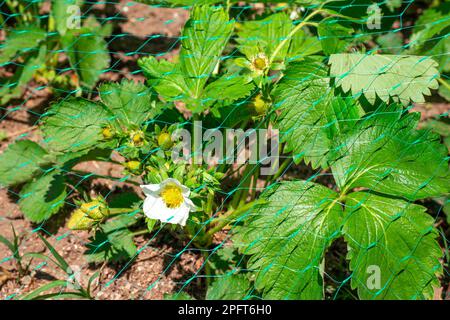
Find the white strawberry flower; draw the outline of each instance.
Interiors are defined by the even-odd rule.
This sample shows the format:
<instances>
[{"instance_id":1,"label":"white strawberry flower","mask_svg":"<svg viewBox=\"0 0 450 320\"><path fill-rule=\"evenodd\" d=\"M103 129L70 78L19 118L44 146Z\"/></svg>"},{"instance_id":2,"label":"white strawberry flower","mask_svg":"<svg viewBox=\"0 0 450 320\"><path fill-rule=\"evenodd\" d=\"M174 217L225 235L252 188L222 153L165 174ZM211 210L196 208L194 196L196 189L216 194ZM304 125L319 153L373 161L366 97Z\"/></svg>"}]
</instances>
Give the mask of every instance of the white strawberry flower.
<instances>
[{"instance_id":1,"label":"white strawberry flower","mask_svg":"<svg viewBox=\"0 0 450 320\"><path fill-rule=\"evenodd\" d=\"M144 214L149 218L159 220L163 222L185 226L187 220L189 216L189 212L195 209L195 206L189 198L190 192L189 188L183 185L178 180L171 178L169 178L159 184L140 185L140 186L146 196L143 207Z\"/></svg>"}]
</instances>

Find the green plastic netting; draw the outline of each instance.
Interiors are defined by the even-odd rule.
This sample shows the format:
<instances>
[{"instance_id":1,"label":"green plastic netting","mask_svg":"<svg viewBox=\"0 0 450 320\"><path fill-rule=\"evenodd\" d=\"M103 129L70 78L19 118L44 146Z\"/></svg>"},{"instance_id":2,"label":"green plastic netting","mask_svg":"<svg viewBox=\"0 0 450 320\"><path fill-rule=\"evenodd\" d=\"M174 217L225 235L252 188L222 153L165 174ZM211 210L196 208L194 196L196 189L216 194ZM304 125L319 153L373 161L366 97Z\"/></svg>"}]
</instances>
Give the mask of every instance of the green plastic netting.
<instances>
[{"instance_id":1,"label":"green plastic netting","mask_svg":"<svg viewBox=\"0 0 450 320\"><path fill-rule=\"evenodd\" d=\"M250 1L174 0L162 1L0 0L0 298L10 300L53 294L52 298L84 298L68 294L91 287L95 299L449 299L449 242L450 224L448 156L450 145L449 103L450 99L450 1L395 0L375 1L358 0ZM146 217L140 184L156 184L173 177L189 188L196 208L191 211L184 227ZM218 142L224 152L193 166L174 163L169 135L181 128L195 137L186 155L201 158L206 148ZM238 152L251 148L266 155L239 163ZM83 214L75 228L66 225L84 203L92 203ZM112 215L93 219L90 214L107 205ZM227 139L230 130L242 130L241 139ZM53 255L43 238L56 249L63 262ZM157 197L177 204L178 198L164 198L162 193ZM160 209L154 202L149 211ZM47 290L34 291L49 283Z\"/></svg>"}]
</instances>

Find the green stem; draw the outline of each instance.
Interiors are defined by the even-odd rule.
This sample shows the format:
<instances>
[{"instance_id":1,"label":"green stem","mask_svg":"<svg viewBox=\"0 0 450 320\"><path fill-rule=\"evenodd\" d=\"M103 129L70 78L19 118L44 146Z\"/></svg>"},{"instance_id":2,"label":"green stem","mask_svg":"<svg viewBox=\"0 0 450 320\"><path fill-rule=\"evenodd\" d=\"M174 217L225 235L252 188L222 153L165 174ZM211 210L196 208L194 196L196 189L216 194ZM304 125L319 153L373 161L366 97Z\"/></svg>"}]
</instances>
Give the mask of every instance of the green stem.
<instances>
[{"instance_id":1,"label":"green stem","mask_svg":"<svg viewBox=\"0 0 450 320\"><path fill-rule=\"evenodd\" d=\"M446 259L446 261L447 267L450 263L450 253L447 241L444 236L443 242L444 244L444 251ZM439 228L440 230L442 235L445 235L445 233L441 226Z\"/></svg>"},{"instance_id":2,"label":"green stem","mask_svg":"<svg viewBox=\"0 0 450 320\"><path fill-rule=\"evenodd\" d=\"M193 120L192 125L193 150L192 151L192 166L195 168L197 164L197 160L196 162L197 157L201 157L201 142L198 146L197 139L197 134L198 134L197 130L195 126L196 122L200 119L200 117L198 113L194 113L192 119ZM201 131L200 134L200 141L202 140L201 137Z\"/></svg>"},{"instance_id":3,"label":"green stem","mask_svg":"<svg viewBox=\"0 0 450 320\"><path fill-rule=\"evenodd\" d=\"M228 12L228 14L231 8L231 0L227 0L226 3L226 12Z\"/></svg>"},{"instance_id":4,"label":"green stem","mask_svg":"<svg viewBox=\"0 0 450 320\"><path fill-rule=\"evenodd\" d=\"M248 196L251 192L251 199L253 199L255 195L256 191L256 182L259 177L260 170L259 169L259 165L255 164L257 165L248 165L251 166L252 175L246 180L245 187L245 192L241 196L240 200L237 207L241 207L245 203Z\"/></svg>"},{"instance_id":5,"label":"green stem","mask_svg":"<svg viewBox=\"0 0 450 320\"><path fill-rule=\"evenodd\" d=\"M149 233L149 230L147 229L143 229L141 230L137 230L139 231L132 232L132 236L136 236Z\"/></svg>"},{"instance_id":6,"label":"green stem","mask_svg":"<svg viewBox=\"0 0 450 320\"><path fill-rule=\"evenodd\" d=\"M291 39L301 28L307 25L309 20L316 15L323 12L324 11L320 9L316 11L315 11L309 15L290 32L287 37L282 40L275 49L271 56L269 60L269 65L271 65L273 61L279 52Z\"/></svg>"},{"instance_id":7,"label":"green stem","mask_svg":"<svg viewBox=\"0 0 450 320\"><path fill-rule=\"evenodd\" d=\"M207 197L206 212L207 214L211 215L213 210L214 194L215 193L209 193Z\"/></svg>"},{"instance_id":8,"label":"green stem","mask_svg":"<svg viewBox=\"0 0 450 320\"><path fill-rule=\"evenodd\" d=\"M450 84L447 83L444 79L440 78L439 77L438 82L439 82L445 87L449 90L450 90Z\"/></svg>"},{"instance_id":9,"label":"green stem","mask_svg":"<svg viewBox=\"0 0 450 320\"><path fill-rule=\"evenodd\" d=\"M116 215L124 213L128 213L136 211L136 209L128 208L109 208L110 216L112 215Z\"/></svg>"},{"instance_id":10,"label":"green stem","mask_svg":"<svg viewBox=\"0 0 450 320\"><path fill-rule=\"evenodd\" d=\"M256 205L265 203L266 201L267 200L260 199L248 203L240 207L233 211L230 211L225 214L224 215L213 220L211 224L212 228L207 231L206 235L207 237L211 237L217 232L221 230L232 221L236 219L238 217L243 213L247 211Z\"/></svg>"},{"instance_id":11,"label":"green stem","mask_svg":"<svg viewBox=\"0 0 450 320\"><path fill-rule=\"evenodd\" d=\"M243 193L245 193L245 197L248 193L248 187L246 187L247 181L252 177L249 177L252 167L251 165L247 165L242 175L244 181L242 181L239 185L237 190L233 196L230 205L233 208L237 208L241 198L243 197Z\"/></svg>"},{"instance_id":12,"label":"green stem","mask_svg":"<svg viewBox=\"0 0 450 320\"><path fill-rule=\"evenodd\" d=\"M279 178L282 175L285 170L292 162L293 161L291 157L285 159L284 162L283 162L276 173L266 181L265 186L266 187L272 182Z\"/></svg>"},{"instance_id":13,"label":"green stem","mask_svg":"<svg viewBox=\"0 0 450 320\"><path fill-rule=\"evenodd\" d=\"M209 264L208 257L208 251L204 251L202 254L204 259L204 269L205 273L206 287L208 287L210 283L211 268Z\"/></svg>"},{"instance_id":14,"label":"green stem","mask_svg":"<svg viewBox=\"0 0 450 320\"><path fill-rule=\"evenodd\" d=\"M56 30L55 21L52 15L51 14L48 18L48 32L52 32Z\"/></svg>"}]
</instances>

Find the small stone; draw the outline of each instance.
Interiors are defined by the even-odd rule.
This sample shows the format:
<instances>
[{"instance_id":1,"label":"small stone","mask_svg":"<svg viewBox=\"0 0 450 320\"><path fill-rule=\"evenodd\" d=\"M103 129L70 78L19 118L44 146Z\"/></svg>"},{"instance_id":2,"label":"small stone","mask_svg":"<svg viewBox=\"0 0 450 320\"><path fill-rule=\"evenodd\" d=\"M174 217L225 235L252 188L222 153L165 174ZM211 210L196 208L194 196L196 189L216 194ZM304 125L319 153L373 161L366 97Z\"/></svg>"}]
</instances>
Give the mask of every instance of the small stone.
<instances>
[{"instance_id":1,"label":"small stone","mask_svg":"<svg viewBox=\"0 0 450 320\"><path fill-rule=\"evenodd\" d=\"M28 275L23 277L22 276L21 283L24 285L28 285L30 284L32 280L31 276Z\"/></svg>"}]
</instances>

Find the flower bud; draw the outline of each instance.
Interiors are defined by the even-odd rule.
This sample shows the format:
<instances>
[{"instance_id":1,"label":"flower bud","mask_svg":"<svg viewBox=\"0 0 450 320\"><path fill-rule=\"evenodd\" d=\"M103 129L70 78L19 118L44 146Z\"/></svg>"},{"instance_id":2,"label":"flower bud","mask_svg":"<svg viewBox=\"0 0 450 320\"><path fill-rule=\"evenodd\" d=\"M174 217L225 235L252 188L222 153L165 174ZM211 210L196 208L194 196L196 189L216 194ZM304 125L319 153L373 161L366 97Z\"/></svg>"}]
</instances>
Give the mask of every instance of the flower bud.
<instances>
[{"instance_id":1,"label":"flower bud","mask_svg":"<svg viewBox=\"0 0 450 320\"><path fill-rule=\"evenodd\" d=\"M83 203L80 207L80 209L92 219L95 220L100 220L109 215L109 210L107 206L106 206L104 202L98 200L94 200L92 201L87 203Z\"/></svg>"},{"instance_id":2,"label":"flower bud","mask_svg":"<svg viewBox=\"0 0 450 320\"><path fill-rule=\"evenodd\" d=\"M74 210L67 224L67 227L72 230L89 230L94 225L95 221L89 218L86 213L81 210L83 209L78 209Z\"/></svg>"},{"instance_id":3,"label":"flower bud","mask_svg":"<svg viewBox=\"0 0 450 320\"><path fill-rule=\"evenodd\" d=\"M104 138L105 139L109 139L113 138L114 135L110 127L106 127L102 129L102 134Z\"/></svg>"},{"instance_id":4,"label":"flower bud","mask_svg":"<svg viewBox=\"0 0 450 320\"><path fill-rule=\"evenodd\" d=\"M140 168L141 167L141 163L140 162L135 160L132 160L125 163L124 166L125 167L131 171L138 171Z\"/></svg>"},{"instance_id":5,"label":"flower bud","mask_svg":"<svg viewBox=\"0 0 450 320\"><path fill-rule=\"evenodd\" d=\"M256 96L252 102L253 107L257 115L263 115L267 112L269 105L262 97L260 93L259 95Z\"/></svg>"},{"instance_id":6,"label":"flower bud","mask_svg":"<svg viewBox=\"0 0 450 320\"><path fill-rule=\"evenodd\" d=\"M158 137L158 144L163 150L167 150L173 146L173 143L171 139L171 135L168 133L162 132Z\"/></svg>"},{"instance_id":7,"label":"flower bud","mask_svg":"<svg viewBox=\"0 0 450 320\"><path fill-rule=\"evenodd\" d=\"M135 146L142 146L145 140L145 136L143 132L141 131L135 131L131 133L130 136L132 143Z\"/></svg>"}]
</instances>

